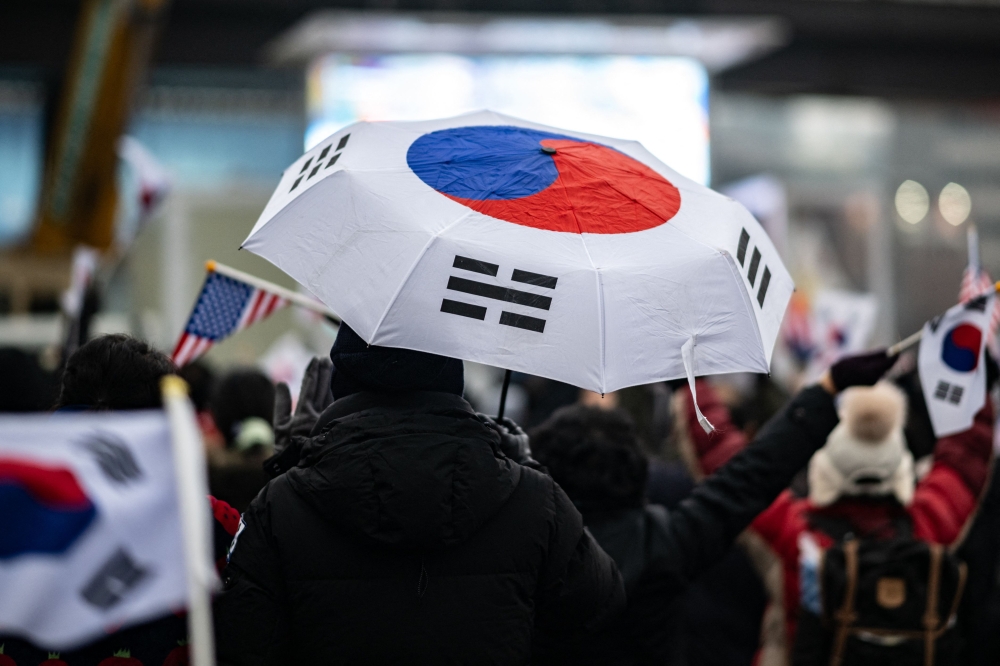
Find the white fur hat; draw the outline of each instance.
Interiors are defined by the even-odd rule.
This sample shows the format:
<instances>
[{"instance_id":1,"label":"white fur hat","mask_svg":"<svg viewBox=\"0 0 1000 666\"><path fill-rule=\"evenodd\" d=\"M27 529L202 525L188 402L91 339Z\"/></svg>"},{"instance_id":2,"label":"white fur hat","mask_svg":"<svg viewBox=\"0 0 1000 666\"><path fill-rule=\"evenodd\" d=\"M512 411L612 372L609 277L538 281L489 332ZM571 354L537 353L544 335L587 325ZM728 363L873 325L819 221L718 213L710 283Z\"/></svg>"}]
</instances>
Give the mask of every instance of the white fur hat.
<instances>
[{"instance_id":1,"label":"white fur hat","mask_svg":"<svg viewBox=\"0 0 1000 666\"><path fill-rule=\"evenodd\" d=\"M881 382L872 387L854 387L843 392L840 411L840 422L830 434L824 447L815 453L809 464L809 499L816 506L827 506L843 495L894 495L904 505L909 505L913 498L914 488L913 458L906 446L903 431L906 412L906 397L900 390L888 382Z\"/></svg>"}]
</instances>

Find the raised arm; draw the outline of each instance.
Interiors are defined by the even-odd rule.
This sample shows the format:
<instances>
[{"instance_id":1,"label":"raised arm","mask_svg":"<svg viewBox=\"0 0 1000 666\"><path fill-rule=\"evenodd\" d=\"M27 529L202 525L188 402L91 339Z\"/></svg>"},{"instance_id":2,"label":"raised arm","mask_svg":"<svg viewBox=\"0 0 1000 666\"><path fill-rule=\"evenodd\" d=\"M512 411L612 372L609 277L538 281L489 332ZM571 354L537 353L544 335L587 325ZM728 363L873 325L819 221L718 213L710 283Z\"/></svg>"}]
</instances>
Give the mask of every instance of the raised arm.
<instances>
[{"instance_id":1,"label":"raised arm","mask_svg":"<svg viewBox=\"0 0 1000 666\"><path fill-rule=\"evenodd\" d=\"M731 545L735 538L760 513L772 503L823 444L838 421L833 395L839 391L854 385L873 385L896 361L881 352L846 358L835 364L818 385L803 390L765 426L751 444L739 452L695 489L671 514L666 537L670 542L666 551L670 554L656 565L664 576L675 579L678 589L718 561Z\"/></svg>"},{"instance_id":2,"label":"raised arm","mask_svg":"<svg viewBox=\"0 0 1000 666\"><path fill-rule=\"evenodd\" d=\"M909 511L913 520L915 537L950 546L964 534L966 524L972 519L987 481L992 457L993 421L993 410L988 399L986 405L977 413L973 425L969 430L939 439L935 447L933 468L917 486Z\"/></svg>"}]
</instances>

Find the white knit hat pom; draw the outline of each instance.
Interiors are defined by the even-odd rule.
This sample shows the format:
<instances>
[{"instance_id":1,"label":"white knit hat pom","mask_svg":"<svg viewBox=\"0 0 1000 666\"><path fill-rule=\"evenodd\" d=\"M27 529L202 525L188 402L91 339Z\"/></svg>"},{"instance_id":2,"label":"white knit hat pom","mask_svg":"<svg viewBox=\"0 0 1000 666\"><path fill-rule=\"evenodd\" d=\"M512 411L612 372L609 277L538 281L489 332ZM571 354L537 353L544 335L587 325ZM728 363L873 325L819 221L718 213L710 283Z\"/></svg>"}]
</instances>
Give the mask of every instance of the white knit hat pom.
<instances>
[{"instance_id":1,"label":"white knit hat pom","mask_svg":"<svg viewBox=\"0 0 1000 666\"><path fill-rule=\"evenodd\" d=\"M886 382L880 382L874 386L851 388L844 392L840 408L841 421L830 434L824 447L815 453L809 464L810 499L815 506L826 506L845 495L894 495L905 506L913 499L913 458L907 449L903 432L906 415L906 398L898 388Z\"/></svg>"},{"instance_id":2,"label":"white knit hat pom","mask_svg":"<svg viewBox=\"0 0 1000 666\"><path fill-rule=\"evenodd\" d=\"M894 429L902 427L906 417L906 400L904 395L897 387L887 382L880 382L871 387L853 387L844 392L841 404L840 416L851 435L859 441L875 445L884 441Z\"/></svg>"}]
</instances>

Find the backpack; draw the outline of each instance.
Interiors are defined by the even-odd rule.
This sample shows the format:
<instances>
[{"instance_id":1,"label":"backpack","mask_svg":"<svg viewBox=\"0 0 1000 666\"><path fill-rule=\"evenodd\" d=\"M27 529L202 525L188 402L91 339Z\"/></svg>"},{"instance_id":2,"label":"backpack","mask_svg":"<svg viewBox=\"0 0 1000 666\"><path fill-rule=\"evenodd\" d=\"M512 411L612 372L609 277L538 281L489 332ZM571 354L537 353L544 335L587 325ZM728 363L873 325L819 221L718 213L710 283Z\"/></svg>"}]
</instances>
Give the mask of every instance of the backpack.
<instances>
[{"instance_id":1,"label":"backpack","mask_svg":"<svg viewBox=\"0 0 1000 666\"><path fill-rule=\"evenodd\" d=\"M908 519L896 538L887 540L859 539L849 532L843 533L834 545L825 550L799 541L803 559L800 570L802 599L793 657L794 666L944 666L957 663L960 644L955 626L957 611L966 580L966 566L942 546L914 539Z\"/></svg>"}]
</instances>

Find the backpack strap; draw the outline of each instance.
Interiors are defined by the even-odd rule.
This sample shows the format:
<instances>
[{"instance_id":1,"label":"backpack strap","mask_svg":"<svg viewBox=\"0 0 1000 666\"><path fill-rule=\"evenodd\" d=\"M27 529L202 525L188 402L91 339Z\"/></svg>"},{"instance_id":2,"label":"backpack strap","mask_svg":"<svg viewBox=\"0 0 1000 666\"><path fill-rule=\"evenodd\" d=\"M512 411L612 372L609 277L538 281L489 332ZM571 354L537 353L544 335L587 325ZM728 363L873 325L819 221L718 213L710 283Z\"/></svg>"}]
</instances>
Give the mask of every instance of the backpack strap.
<instances>
[{"instance_id":1,"label":"backpack strap","mask_svg":"<svg viewBox=\"0 0 1000 666\"><path fill-rule=\"evenodd\" d=\"M957 614L967 581L967 564L964 562L958 562L959 579L952 605L947 622L937 631L939 636L948 628L948 624Z\"/></svg>"},{"instance_id":2,"label":"backpack strap","mask_svg":"<svg viewBox=\"0 0 1000 666\"><path fill-rule=\"evenodd\" d=\"M838 626L830 661L830 666L841 666L845 648L851 629L851 625L856 621L855 602L857 585L859 540L851 538L845 541L843 545L843 550L845 558L846 589L842 606L836 613L835 618Z\"/></svg>"},{"instance_id":3,"label":"backpack strap","mask_svg":"<svg viewBox=\"0 0 1000 666\"><path fill-rule=\"evenodd\" d=\"M933 666L934 661L935 641L940 620L938 612L940 577L943 549L940 544L929 544L930 559L927 602L926 608L923 620L925 645L924 650L924 660L925 666Z\"/></svg>"}]
</instances>

